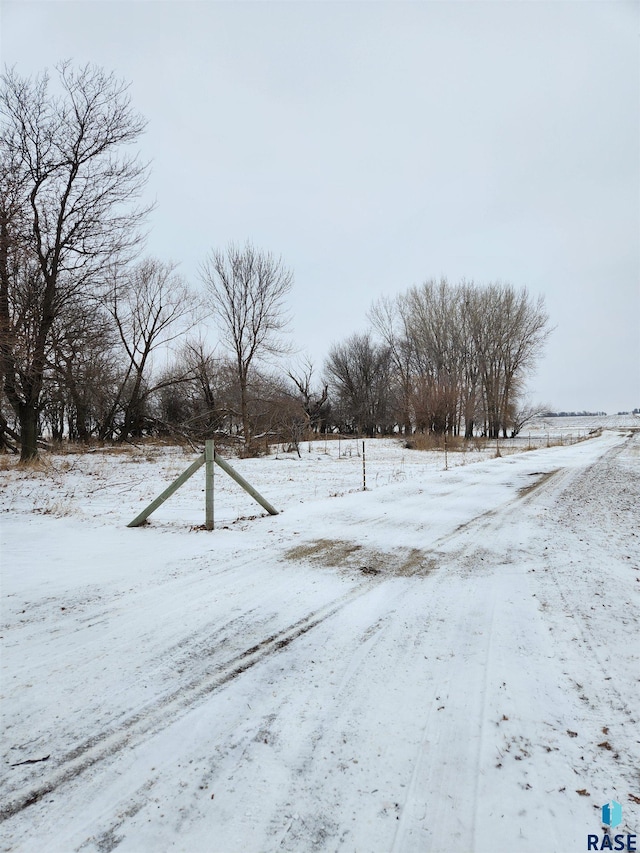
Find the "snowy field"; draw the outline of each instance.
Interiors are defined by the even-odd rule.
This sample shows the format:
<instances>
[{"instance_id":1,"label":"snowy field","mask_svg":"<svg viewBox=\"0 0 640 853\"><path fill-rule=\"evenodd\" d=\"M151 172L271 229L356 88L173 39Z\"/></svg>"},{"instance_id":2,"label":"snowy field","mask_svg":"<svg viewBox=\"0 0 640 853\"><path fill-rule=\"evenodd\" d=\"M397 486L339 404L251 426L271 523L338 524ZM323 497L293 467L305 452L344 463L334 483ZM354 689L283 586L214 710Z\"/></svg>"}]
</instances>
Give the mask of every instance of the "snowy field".
<instances>
[{"instance_id":1,"label":"snowy field","mask_svg":"<svg viewBox=\"0 0 640 853\"><path fill-rule=\"evenodd\" d=\"M495 458L495 448L448 455L407 450L399 440L366 442L367 492L362 491L361 442L302 444L302 456L282 454L232 463L282 513L272 518L217 469L214 532L204 532L204 476L201 470L140 529L125 525L196 457L192 452L155 447L48 457L42 471L0 470L0 527L2 554L1 668L3 753L0 843L2 851L132 853L255 853L323 851L401 853L561 853L587 850L587 834L601 833L600 805L614 799L623 805L622 833L640 831L640 435L630 417L571 426L552 418L539 428L545 447ZM599 437L546 448L546 436L584 432L604 425Z\"/></svg>"}]
</instances>

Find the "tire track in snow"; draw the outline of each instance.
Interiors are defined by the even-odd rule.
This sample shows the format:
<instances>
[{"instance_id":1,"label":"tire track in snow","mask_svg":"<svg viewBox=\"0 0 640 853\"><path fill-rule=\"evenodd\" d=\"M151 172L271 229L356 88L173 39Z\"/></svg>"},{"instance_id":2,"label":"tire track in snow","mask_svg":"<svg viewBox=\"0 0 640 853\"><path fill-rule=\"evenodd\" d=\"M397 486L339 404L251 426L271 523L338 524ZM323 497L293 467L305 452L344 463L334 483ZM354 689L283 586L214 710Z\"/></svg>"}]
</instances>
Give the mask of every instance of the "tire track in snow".
<instances>
[{"instance_id":1,"label":"tire track in snow","mask_svg":"<svg viewBox=\"0 0 640 853\"><path fill-rule=\"evenodd\" d=\"M574 604L570 603L567 593L563 589L557 569L550 563L548 567L548 574L553 583L566 615L574 620L574 627L580 637L581 644L588 649L591 660L595 661L601 673L603 687L606 686L605 694L609 700L613 711L624 710L631 724L636 725L636 715L632 710L626 699L611 681L606 666L589 637L589 632L586 627L583 614L576 611ZM576 493L588 496L586 500L592 500L599 490L594 488L593 481L597 481L600 473L606 466L608 473L612 470L609 463L617 458L627 450L629 445L634 443L638 444L638 435L632 431L625 443L610 449L594 463L583 469L557 495L556 504L564 500L564 494L570 490L570 497L575 500ZM610 693L614 696L618 703L617 707L611 702Z\"/></svg>"},{"instance_id":2,"label":"tire track in snow","mask_svg":"<svg viewBox=\"0 0 640 853\"><path fill-rule=\"evenodd\" d=\"M549 626L556 643L580 649L579 656L563 659L563 675L572 692L584 705L581 727L573 726L581 734L582 753L589 756L589 767L598 768L589 782L595 786L609 774L609 789L615 793L618 787L634 790L638 787L637 743L638 712L633 703L633 694L623 692L616 680L623 660L630 669L637 668L637 654L633 654L634 644L628 645L625 634L636 635L638 628L637 611L631 599L600 588L598 559L617 561L623 571L619 541L603 542L589 536L591 528L607 530L606 515L620 512L633 530L633 514L638 512L628 496L628 472L618 464L618 459L640 447L640 435L631 433L623 444L612 448L592 464L577 472L570 485L555 496L553 510L562 506L566 512L556 514L561 535L568 528L585 549L574 552L570 563L553 551L545 552L545 568L542 577L550 586L546 591L558 602L559 609ZM627 544L622 554L637 547L638 541L627 534ZM610 633L606 644L602 643L603 627L610 623ZM574 762L575 773L584 772L578 762ZM617 666L611 667L612 658L618 661Z\"/></svg>"},{"instance_id":3,"label":"tire track in snow","mask_svg":"<svg viewBox=\"0 0 640 853\"><path fill-rule=\"evenodd\" d=\"M545 472L543 467L539 480L514 495L514 500L480 514L434 542L431 547L450 583L461 583L459 605L454 612L443 613L448 629L440 639L442 648L456 649L456 657L443 670L433 697L438 700L427 714L413 769L393 842L392 852L439 849L446 837L453 846L471 850L485 850L487 822L482 812L484 773L488 750L488 728L494 703L499 700L498 653L495 640L496 625L504 623L505 615L502 610L500 576L503 571L511 572L515 570L505 551L506 545L513 558L523 506L534 507L538 501L569 486L575 473L566 469ZM452 739L447 726L447 717L451 714L462 723ZM474 571L482 565L481 576ZM465 567L474 566L471 575Z\"/></svg>"},{"instance_id":4,"label":"tire track in snow","mask_svg":"<svg viewBox=\"0 0 640 853\"><path fill-rule=\"evenodd\" d=\"M299 749L295 749L288 762L294 768L291 781L273 805L265 829L265 836L274 841L263 845L260 852L323 850L352 850L351 817L339 817L340 805L336 787L341 776L360 766L355 756L360 755L358 744L376 735L373 721L379 714L378 703L372 703L379 677L376 661L391 654L406 661L408 638L399 643L391 639L408 599L415 598L415 588L403 580L400 584L387 577L369 596L364 609L356 604L340 616L348 625L348 643L342 631L337 632L338 646L329 650L333 640L326 644L332 672L336 665L343 664L342 672L329 686L321 701L320 710L311 721L307 718L308 706L299 704L296 711L297 729L306 732ZM432 602L432 609L424 614L425 623L430 621L437 606ZM357 845L358 850L375 848Z\"/></svg>"},{"instance_id":5,"label":"tire track in snow","mask_svg":"<svg viewBox=\"0 0 640 853\"><path fill-rule=\"evenodd\" d=\"M489 805L483 775L488 767L486 736L493 702L499 697L495 682L499 667L494 648L494 628L498 588L491 590L505 559L505 546L516 542L518 516L524 504L533 509L540 500L551 499L560 506L565 494L574 490L578 480L587 482L591 472L619 455L621 448L616 446L585 469L562 469L525 493L515 502L481 514L451 534L438 540L433 546L449 543L453 546L441 553L442 571L451 571L456 563L477 561L477 542L491 543L485 557L493 556L496 560L490 577L483 577L481 585L475 587L476 599L469 597L457 612L462 617L457 629L446 634L446 642L464 658L469 654L477 666L454 665L457 675L455 681L447 674L439 693L446 708L453 706L455 718L464 721L452 742L440 731L442 719L432 711L427 717L407 795L394 841L393 852L440 849L447 838L452 845L471 850L485 851L491 838L490 822L480 809ZM558 577L552 576L565 613L574 617L573 609ZM539 849L538 839L519 838L522 851ZM585 645L597 661L596 652L581 625L576 625ZM523 781L534 777L536 766L523 763L518 768L526 771ZM500 606L498 620L501 632L508 628L506 611ZM458 533L470 533L470 542L456 548ZM547 828L547 837L552 838L555 827L552 822ZM614 688L616 699L624 705L624 700ZM501 649L506 661L512 651ZM430 803L421 792L430 792ZM506 636L515 636L513 627ZM468 643L471 632L475 643ZM534 707L538 697L531 696ZM601 664L603 679L607 674Z\"/></svg>"},{"instance_id":6,"label":"tire track in snow","mask_svg":"<svg viewBox=\"0 0 640 853\"><path fill-rule=\"evenodd\" d=\"M126 596L126 607L112 608L108 629L97 636L90 630L82 629L82 641L67 642L80 631L68 596L55 596L45 599L53 617L23 668L15 669L20 681L10 684L14 693L36 684L65 683L66 672L75 670L75 688L56 693L55 705L65 711L52 722L46 705L53 707L53 700L27 693L19 718L8 719L4 739L12 757L0 771L0 786L7 800L15 791L36 785L41 775L36 768L22 767L23 772L7 771L8 764L26 756L22 750L35 731L43 751L60 757L68 753L70 744L86 742L92 733L111 731L128 718L152 706L185 682L210 675L225 648L228 659L247 647L246 634L263 638L284 626L274 606L272 614L260 616L261 609L285 590L282 582L273 584L268 593L259 589L261 575L246 580L245 569L253 564L252 558L233 560L230 568L204 572L208 555L195 562L195 568L176 584L148 583L110 597L118 601ZM139 609L154 611L164 626L160 632L153 623L144 624L141 631L134 627ZM108 696L98 703L85 701L83 694L96 696L95 683L102 679L112 682ZM235 599L240 589L250 593L253 604L236 617ZM296 607L289 620L330 603L331 599ZM100 601L106 596L96 594L96 585L89 602ZM218 600L224 591L224 602L211 603L212 590ZM61 615L60 604L66 604L66 615ZM235 579L227 577L235 565ZM226 575L223 586L219 582L220 574ZM246 637L240 631L232 632L240 624ZM55 627L61 634L50 636ZM129 654L133 643L136 652Z\"/></svg>"},{"instance_id":7,"label":"tire track in snow","mask_svg":"<svg viewBox=\"0 0 640 853\"><path fill-rule=\"evenodd\" d=\"M393 842L392 853L437 849L446 837L455 848L474 850L476 817L478 809L478 788L487 704L487 674L491 653L495 590L483 577L484 584L477 588L461 587L459 602L465 602L454 620L450 612L443 613L449 630L439 638L443 649L456 649L456 656L442 662L439 681L434 687L431 708L426 717L422 734ZM448 724L450 715L463 722L452 739Z\"/></svg>"},{"instance_id":8,"label":"tire track in snow","mask_svg":"<svg viewBox=\"0 0 640 853\"><path fill-rule=\"evenodd\" d=\"M357 599L367 594L375 584L376 580L367 580L345 594L280 631L274 633L229 659L218 664L215 672L189 681L147 708L139 711L118 726L93 736L65 755L47 778L23 793L18 794L0 808L0 822L5 821L96 764L114 755L126 746L130 747L164 728L177 717L182 715L194 705L259 663L289 646L292 642L333 616Z\"/></svg>"},{"instance_id":9,"label":"tire track in snow","mask_svg":"<svg viewBox=\"0 0 640 853\"><path fill-rule=\"evenodd\" d=\"M512 500L497 507L487 510L460 524L455 530L440 537L433 542L430 550L435 550L440 546L456 541L461 533L477 533L479 528L491 529L496 523L500 525L502 518L514 512L518 512L520 504L527 504L537 500L548 491L557 489L559 480L567 476L570 472L560 469L532 473L528 476L539 476L538 480L514 493Z\"/></svg>"},{"instance_id":10,"label":"tire track in snow","mask_svg":"<svg viewBox=\"0 0 640 853\"><path fill-rule=\"evenodd\" d=\"M479 789L480 773L484 752L488 708L489 678L493 661L494 631L496 603L496 595L495 590L490 601L489 615L486 623L488 630L482 634L485 639L483 675L481 689L478 704L480 710L479 729L479 734L475 759L475 767L473 793L473 805L471 831L471 850L476 849L477 831L480 803Z\"/></svg>"}]
</instances>

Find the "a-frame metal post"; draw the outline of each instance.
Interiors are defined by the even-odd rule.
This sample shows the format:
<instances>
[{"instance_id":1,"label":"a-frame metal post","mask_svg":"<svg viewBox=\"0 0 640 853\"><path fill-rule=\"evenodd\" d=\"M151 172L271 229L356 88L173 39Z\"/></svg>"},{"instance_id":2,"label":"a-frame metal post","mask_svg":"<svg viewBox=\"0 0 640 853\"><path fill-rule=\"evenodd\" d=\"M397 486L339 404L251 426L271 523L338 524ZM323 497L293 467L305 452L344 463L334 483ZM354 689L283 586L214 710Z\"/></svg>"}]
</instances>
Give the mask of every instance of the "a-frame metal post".
<instances>
[{"instance_id":1,"label":"a-frame metal post","mask_svg":"<svg viewBox=\"0 0 640 853\"><path fill-rule=\"evenodd\" d=\"M205 445L205 453L201 454L182 474L134 519L126 527L138 527L165 501L203 465L205 465L205 528L212 531L214 527L214 463L220 467L271 515L277 515L278 511L227 462L215 452L213 440L206 440Z\"/></svg>"}]
</instances>

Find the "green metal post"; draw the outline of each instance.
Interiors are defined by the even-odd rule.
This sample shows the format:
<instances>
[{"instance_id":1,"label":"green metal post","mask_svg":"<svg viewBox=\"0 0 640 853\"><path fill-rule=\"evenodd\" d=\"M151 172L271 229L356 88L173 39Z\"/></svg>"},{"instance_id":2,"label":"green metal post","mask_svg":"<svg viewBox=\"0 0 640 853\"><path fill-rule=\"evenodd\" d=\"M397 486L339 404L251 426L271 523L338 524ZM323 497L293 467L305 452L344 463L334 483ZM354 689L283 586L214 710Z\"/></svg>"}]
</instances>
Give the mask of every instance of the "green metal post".
<instances>
[{"instance_id":1,"label":"green metal post","mask_svg":"<svg viewBox=\"0 0 640 853\"><path fill-rule=\"evenodd\" d=\"M214 529L214 459L215 453L213 440L206 440L205 445L205 528L210 531Z\"/></svg>"}]
</instances>

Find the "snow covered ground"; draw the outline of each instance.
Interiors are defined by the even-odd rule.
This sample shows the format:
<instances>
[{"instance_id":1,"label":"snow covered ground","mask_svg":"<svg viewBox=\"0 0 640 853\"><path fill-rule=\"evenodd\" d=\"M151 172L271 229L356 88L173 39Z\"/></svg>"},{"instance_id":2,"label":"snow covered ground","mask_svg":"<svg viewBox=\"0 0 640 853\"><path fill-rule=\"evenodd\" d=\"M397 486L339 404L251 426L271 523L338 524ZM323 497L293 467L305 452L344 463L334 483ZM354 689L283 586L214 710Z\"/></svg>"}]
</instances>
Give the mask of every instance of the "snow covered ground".
<instances>
[{"instance_id":1,"label":"snow covered ground","mask_svg":"<svg viewBox=\"0 0 640 853\"><path fill-rule=\"evenodd\" d=\"M599 807L614 798L623 805L622 833L640 830L640 651L638 637L640 578L640 435L619 425L588 441L493 458L491 451L450 454L446 472L441 454L406 450L399 441L367 442L367 492L362 492L362 460L358 443L304 445L302 453L233 463L282 513L271 518L221 472L216 475L216 531L203 532L203 477L200 471L140 529L125 526L194 456L162 448L52 457L42 472L0 471L2 699L3 767L0 836L3 851L231 853L289 851L540 853L587 850L587 834L601 832Z\"/></svg>"},{"instance_id":2,"label":"snow covered ground","mask_svg":"<svg viewBox=\"0 0 640 853\"><path fill-rule=\"evenodd\" d=\"M582 437L600 429L613 429L640 428L640 416L629 413L622 415L597 415L566 417L540 417L533 420L522 428L520 437L525 438L530 432L532 436L549 434L553 439L563 435L569 440Z\"/></svg>"}]
</instances>

